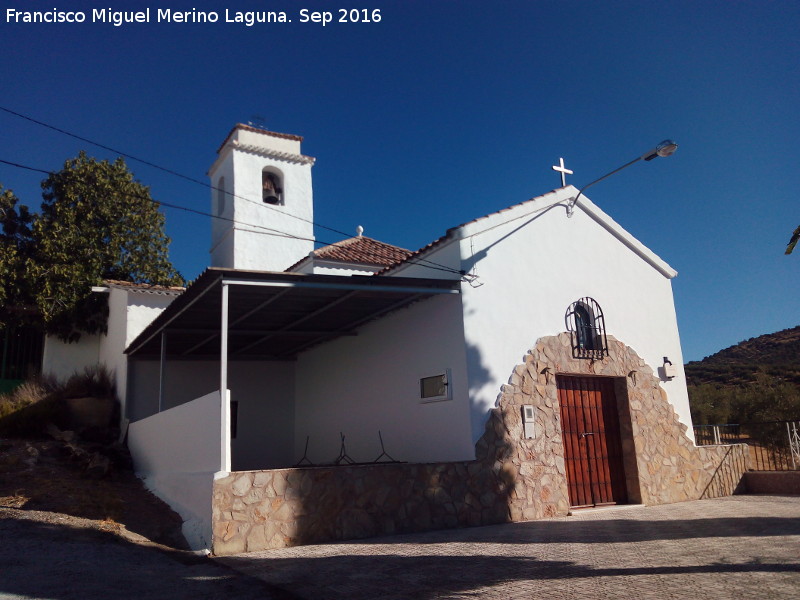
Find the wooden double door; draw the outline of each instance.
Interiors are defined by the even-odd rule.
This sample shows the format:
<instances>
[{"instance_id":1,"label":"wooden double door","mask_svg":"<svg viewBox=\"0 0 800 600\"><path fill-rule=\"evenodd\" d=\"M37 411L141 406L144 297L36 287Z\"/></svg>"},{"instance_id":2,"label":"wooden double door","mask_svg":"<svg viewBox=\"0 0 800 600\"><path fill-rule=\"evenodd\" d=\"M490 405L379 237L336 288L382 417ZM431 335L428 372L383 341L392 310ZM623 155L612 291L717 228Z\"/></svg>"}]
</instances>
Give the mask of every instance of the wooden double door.
<instances>
[{"instance_id":1,"label":"wooden double door","mask_svg":"<svg viewBox=\"0 0 800 600\"><path fill-rule=\"evenodd\" d=\"M558 395L560 406L566 469L570 503L572 507L584 507L628 502L620 430L620 423L615 392L615 382L613 378L566 376L557 376Z\"/></svg>"}]
</instances>

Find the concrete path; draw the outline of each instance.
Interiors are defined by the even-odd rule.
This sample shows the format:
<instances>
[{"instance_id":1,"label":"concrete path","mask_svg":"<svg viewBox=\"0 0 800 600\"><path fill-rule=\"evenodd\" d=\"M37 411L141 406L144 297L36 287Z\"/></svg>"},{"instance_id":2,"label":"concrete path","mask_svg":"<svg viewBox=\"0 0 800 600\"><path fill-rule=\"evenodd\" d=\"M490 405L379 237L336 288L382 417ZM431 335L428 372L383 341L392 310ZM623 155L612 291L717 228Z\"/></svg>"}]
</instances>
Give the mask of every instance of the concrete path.
<instances>
[{"instance_id":1,"label":"concrete path","mask_svg":"<svg viewBox=\"0 0 800 600\"><path fill-rule=\"evenodd\" d=\"M691 502L654 507L628 507L582 512L572 516L525 523L399 536L346 543L311 546L239 555L216 560L302 598L327 600L465 598L530 599L574 598L584 600L625 598L638 599L667 599L800 598L800 497L764 496L736 496L729 498Z\"/></svg>"}]
</instances>

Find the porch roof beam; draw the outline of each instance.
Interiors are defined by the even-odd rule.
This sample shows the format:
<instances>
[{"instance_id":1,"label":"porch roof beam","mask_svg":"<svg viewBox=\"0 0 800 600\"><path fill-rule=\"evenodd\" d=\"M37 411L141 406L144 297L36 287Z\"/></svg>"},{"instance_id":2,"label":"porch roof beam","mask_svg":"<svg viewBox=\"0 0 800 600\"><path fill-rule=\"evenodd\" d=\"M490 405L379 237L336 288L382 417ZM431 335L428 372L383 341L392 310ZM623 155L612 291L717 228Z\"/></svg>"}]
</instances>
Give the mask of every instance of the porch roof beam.
<instances>
[{"instance_id":1,"label":"porch roof beam","mask_svg":"<svg viewBox=\"0 0 800 600\"><path fill-rule=\"evenodd\" d=\"M362 291L367 292L372 291L383 292L407 293L433 295L438 294L459 294L460 290L449 287L415 287L396 285L364 285L340 283L271 281L257 281L230 279L223 279L223 284L264 287L291 287L302 288Z\"/></svg>"},{"instance_id":2,"label":"porch roof beam","mask_svg":"<svg viewBox=\"0 0 800 600\"><path fill-rule=\"evenodd\" d=\"M290 291L288 288L264 301L248 312L229 323L229 334L233 333L230 329L240 322L251 316L271 304ZM220 331L214 330L208 337L185 351L181 354L187 355L190 354L197 349L214 340L220 335ZM226 283L223 279L223 285Z\"/></svg>"},{"instance_id":3,"label":"porch roof beam","mask_svg":"<svg viewBox=\"0 0 800 600\"><path fill-rule=\"evenodd\" d=\"M351 322L339 330L320 335L314 339L294 347L290 352L283 353L279 356L291 356L313 346L330 338L348 335L358 335L355 333L345 333L354 330L361 325L375 319L404 305L422 298L425 294L416 294L410 299L404 298L395 303L359 319Z\"/></svg>"},{"instance_id":4,"label":"porch roof beam","mask_svg":"<svg viewBox=\"0 0 800 600\"><path fill-rule=\"evenodd\" d=\"M216 287L216 283L220 282L223 278L221 274L219 277L204 289L193 299L173 315L162 325L148 336L142 340L135 346L130 347L124 352L127 354L133 354L140 348L146 344L185 312L202 298L212 289Z\"/></svg>"},{"instance_id":5,"label":"porch roof beam","mask_svg":"<svg viewBox=\"0 0 800 600\"><path fill-rule=\"evenodd\" d=\"M260 354L249 354L246 356L229 355L229 362L260 361L294 362L295 358L290 356L284 357L279 357L274 355ZM219 353L207 354L187 356L179 355L169 357L169 362L194 362L202 360L217 363L220 359ZM156 361L160 358L158 354L140 354L130 357L131 360L146 361Z\"/></svg>"},{"instance_id":6,"label":"porch roof beam","mask_svg":"<svg viewBox=\"0 0 800 600\"><path fill-rule=\"evenodd\" d=\"M359 334L355 331L348 331L346 327L344 330L319 330L283 331L276 329L258 329L236 330L229 330L229 336L268 335L280 333L282 335L286 336L327 335L334 334L342 336L356 336ZM168 333L173 334L210 334L219 335L219 330L208 328L202 329L180 328L164 330ZM186 352L181 353L186 355Z\"/></svg>"},{"instance_id":7,"label":"porch roof beam","mask_svg":"<svg viewBox=\"0 0 800 600\"><path fill-rule=\"evenodd\" d=\"M358 294L360 290L354 290L330 302L328 302L319 308L288 324L271 334L264 336L257 340L237 350L234 354L239 354L266 341L271 338L288 330L316 316L325 312Z\"/></svg>"}]
</instances>

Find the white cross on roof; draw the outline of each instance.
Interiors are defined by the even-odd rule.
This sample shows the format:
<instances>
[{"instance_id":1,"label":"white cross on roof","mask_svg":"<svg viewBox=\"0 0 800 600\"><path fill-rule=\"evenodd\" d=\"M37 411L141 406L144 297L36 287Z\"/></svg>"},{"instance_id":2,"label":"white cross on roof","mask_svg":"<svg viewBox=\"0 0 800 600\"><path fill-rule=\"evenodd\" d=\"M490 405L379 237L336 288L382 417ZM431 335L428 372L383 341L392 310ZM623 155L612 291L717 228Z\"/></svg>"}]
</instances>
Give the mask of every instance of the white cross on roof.
<instances>
[{"instance_id":1,"label":"white cross on roof","mask_svg":"<svg viewBox=\"0 0 800 600\"><path fill-rule=\"evenodd\" d=\"M556 166L556 165L552 166L552 169L561 173L561 179L562 187L566 186L566 177L565 179L566 174L573 174L573 171L565 168L564 159L560 158L559 160L560 164Z\"/></svg>"}]
</instances>

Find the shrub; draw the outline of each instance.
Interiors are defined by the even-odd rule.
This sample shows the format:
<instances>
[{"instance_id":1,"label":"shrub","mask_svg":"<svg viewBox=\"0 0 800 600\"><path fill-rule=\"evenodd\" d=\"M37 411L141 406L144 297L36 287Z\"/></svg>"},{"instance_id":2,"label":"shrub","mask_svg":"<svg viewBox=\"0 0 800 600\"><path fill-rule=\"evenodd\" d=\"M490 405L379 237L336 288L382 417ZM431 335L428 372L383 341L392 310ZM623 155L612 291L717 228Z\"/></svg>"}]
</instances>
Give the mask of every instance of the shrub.
<instances>
[{"instance_id":1,"label":"shrub","mask_svg":"<svg viewBox=\"0 0 800 600\"><path fill-rule=\"evenodd\" d=\"M90 397L111 399L115 399L115 378L103 364L95 367L86 367L82 373L75 373L67 379L67 381L56 390L60 398L73 398Z\"/></svg>"}]
</instances>

